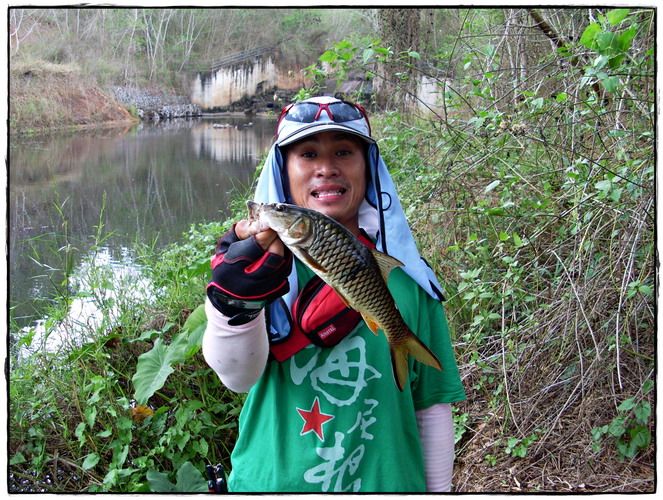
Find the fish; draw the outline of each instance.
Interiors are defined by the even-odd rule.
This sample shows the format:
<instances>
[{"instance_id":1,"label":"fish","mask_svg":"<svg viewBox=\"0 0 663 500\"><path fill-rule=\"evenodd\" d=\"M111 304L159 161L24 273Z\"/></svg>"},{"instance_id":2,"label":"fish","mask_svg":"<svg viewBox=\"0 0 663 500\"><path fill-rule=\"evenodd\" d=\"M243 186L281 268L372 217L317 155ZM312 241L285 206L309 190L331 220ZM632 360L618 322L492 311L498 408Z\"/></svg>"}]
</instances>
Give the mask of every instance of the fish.
<instances>
[{"instance_id":1,"label":"fish","mask_svg":"<svg viewBox=\"0 0 663 500\"><path fill-rule=\"evenodd\" d=\"M442 370L442 365L437 357L412 331L404 321L387 286L388 276L393 269L404 265L399 260L365 245L343 225L326 215L311 209L284 203L265 204L247 201L251 231L259 232L271 228L298 259L305 264L324 281L332 287L347 306L358 311L370 330L378 336L381 330L387 338L395 384L402 392L408 377L408 355L431 367Z\"/></svg>"}]
</instances>

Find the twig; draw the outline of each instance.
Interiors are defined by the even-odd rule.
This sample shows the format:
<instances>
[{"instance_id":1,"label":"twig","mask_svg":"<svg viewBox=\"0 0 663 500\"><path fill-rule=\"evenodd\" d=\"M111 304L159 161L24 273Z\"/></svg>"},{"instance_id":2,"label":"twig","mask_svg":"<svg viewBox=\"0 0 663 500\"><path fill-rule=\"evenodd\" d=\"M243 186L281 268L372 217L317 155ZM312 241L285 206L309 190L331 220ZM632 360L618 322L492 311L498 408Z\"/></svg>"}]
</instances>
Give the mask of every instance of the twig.
<instances>
[{"instance_id":1,"label":"twig","mask_svg":"<svg viewBox=\"0 0 663 500\"><path fill-rule=\"evenodd\" d=\"M599 360L601 359L599 347L597 342L589 320L585 313L583 305L569 272L567 268L562 260L555 251L551 249L550 251L557 259L560 263L568 279L574 294L578 302L580 310L584 318L594 343L596 350L597 357Z\"/></svg>"},{"instance_id":2,"label":"twig","mask_svg":"<svg viewBox=\"0 0 663 500\"><path fill-rule=\"evenodd\" d=\"M502 306L502 329L501 333L502 359L502 367L504 383L504 387L508 409L508 411L515 426L520 434L523 434L516 420L513 412L509 394L509 386L507 373L505 349L505 329L506 331L505 322L505 303L504 299L506 286L506 283L503 283L502 303L501 308Z\"/></svg>"}]
</instances>

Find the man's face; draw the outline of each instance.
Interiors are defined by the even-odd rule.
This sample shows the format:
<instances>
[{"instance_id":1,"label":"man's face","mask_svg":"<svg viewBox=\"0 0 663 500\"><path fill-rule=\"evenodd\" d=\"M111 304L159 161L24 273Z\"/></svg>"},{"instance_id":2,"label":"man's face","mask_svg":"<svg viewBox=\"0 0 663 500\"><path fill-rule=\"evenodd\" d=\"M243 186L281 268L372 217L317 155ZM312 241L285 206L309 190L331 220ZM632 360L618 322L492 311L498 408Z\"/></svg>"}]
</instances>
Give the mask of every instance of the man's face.
<instances>
[{"instance_id":1,"label":"man's face","mask_svg":"<svg viewBox=\"0 0 663 500\"><path fill-rule=\"evenodd\" d=\"M286 161L291 197L294 204L315 210L332 217L354 233L358 234L358 211L366 193L366 163L362 140L353 135L337 131L328 131L309 136L286 147Z\"/></svg>"}]
</instances>

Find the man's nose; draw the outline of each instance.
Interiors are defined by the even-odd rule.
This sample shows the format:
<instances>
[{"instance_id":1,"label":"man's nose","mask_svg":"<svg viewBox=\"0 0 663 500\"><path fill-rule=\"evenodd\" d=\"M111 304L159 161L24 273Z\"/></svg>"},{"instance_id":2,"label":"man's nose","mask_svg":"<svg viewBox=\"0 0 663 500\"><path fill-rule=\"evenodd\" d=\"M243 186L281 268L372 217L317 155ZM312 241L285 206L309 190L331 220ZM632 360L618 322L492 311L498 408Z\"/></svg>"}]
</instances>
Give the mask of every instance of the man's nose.
<instances>
[{"instance_id":1,"label":"man's nose","mask_svg":"<svg viewBox=\"0 0 663 500\"><path fill-rule=\"evenodd\" d=\"M332 177L338 175L339 171L334 158L320 157L316 165L316 175L323 177Z\"/></svg>"}]
</instances>

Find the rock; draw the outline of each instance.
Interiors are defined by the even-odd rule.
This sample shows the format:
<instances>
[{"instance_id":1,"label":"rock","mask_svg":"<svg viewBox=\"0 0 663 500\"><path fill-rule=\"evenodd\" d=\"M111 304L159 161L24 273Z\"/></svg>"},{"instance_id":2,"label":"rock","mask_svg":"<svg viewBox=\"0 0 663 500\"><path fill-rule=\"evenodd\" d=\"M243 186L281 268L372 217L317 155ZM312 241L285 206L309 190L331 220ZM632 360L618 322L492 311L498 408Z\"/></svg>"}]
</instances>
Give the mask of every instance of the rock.
<instances>
[{"instance_id":1,"label":"rock","mask_svg":"<svg viewBox=\"0 0 663 500\"><path fill-rule=\"evenodd\" d=\"M201 116L202 112L200 106L189 102L188 98L181 96L171 96L165 97L153 95L146 91L129 87L116 87L114 90L116 100L121 103L127 106L132 106L136 108L137 115L143 120L157 122L163 119L168 119L186 117Z\"/></svg>"}]
</instances>

